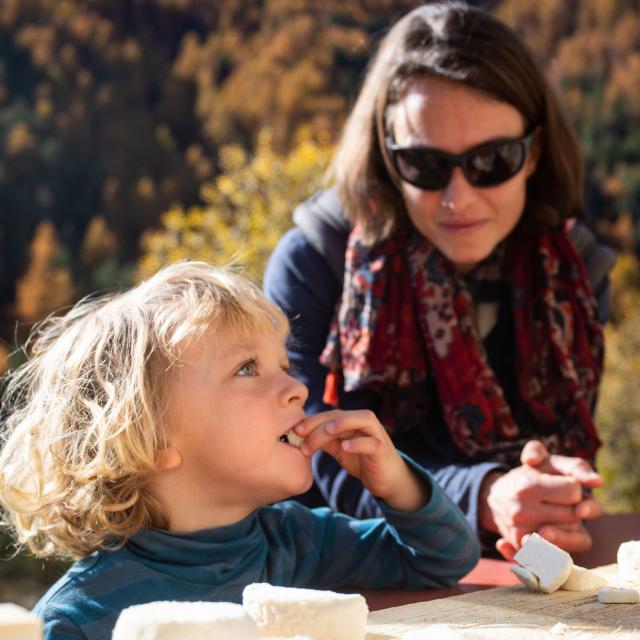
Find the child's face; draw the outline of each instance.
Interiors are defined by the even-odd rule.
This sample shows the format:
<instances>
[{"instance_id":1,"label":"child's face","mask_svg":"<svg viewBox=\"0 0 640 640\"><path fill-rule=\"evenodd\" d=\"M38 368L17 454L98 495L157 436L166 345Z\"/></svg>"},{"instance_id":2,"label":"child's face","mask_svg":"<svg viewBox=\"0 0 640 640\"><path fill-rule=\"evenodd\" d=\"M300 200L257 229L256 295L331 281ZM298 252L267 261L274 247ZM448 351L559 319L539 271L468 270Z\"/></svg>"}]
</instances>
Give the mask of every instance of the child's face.
<instances>
[{"instance_id":1,"label":"child's face","mask_svg":"<svg viewBox=\"0 0 640 640\"><path fill-rule=\"evenodd\" d=\"M249 513L262 505L303 492L310 487L312 480L310 461L296 448L279 439L304 418L303 406L308 394L307 388L288 373L288 358L282 340L275 332L243 334L231 329L214 327L187 346L181 358L167 411L167 436L169 446L179 449L182 460L175 479L183 485L183 492L195 492L186 499L200 496L203 502L198 508L215 510L217 517L228 508L230 514L236 511Z\"/></svg>"}]
</instances>

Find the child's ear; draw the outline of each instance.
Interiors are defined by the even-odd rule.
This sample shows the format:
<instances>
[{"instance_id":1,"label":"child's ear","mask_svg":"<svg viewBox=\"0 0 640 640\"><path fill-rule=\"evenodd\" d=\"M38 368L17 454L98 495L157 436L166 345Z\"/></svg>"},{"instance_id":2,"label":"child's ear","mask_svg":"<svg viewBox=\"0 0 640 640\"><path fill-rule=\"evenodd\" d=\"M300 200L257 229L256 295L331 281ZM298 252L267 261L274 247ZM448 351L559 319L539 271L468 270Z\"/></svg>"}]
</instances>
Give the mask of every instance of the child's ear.
<instances>
[{"instance_id":1,"label":"child's ear","mask_svg":"<svg viewBox=\"0 0 640 640\"><path fill-rule=\"evenodd\" d=\"M182 462L182 456L179 450L171 445L167 445L165 448L158 450L155 456L155 461L158 471L165 471L178 468Z\"/></svg>"}]
</instances>

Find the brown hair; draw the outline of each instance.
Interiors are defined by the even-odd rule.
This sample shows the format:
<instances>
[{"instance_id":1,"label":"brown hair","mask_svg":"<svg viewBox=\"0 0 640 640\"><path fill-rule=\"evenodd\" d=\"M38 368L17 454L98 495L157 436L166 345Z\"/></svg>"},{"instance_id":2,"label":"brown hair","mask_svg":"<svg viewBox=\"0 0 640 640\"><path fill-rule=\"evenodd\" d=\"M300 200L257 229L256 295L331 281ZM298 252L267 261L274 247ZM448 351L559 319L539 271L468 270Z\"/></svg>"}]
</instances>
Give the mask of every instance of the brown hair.
<instances>
[{"instance_id":1,"label":"brown hair","mask_svg":"<svg viewBox=\"0 0 640 640\"><path fill-rule=\"evenodd\" d=\"M557 228L568 217L583 217L582 191L583 173L581 154L576 138L562 112L553 90L531 53L512 30L486 11L457 2L439 2L418 7L399 20L382 41L378 52L372 62L360 93L346 124L328 173L328 178L334 182L348 218L363 225L365 234L371 240L380 240L390 233L405 210L398 182L383 141L388 130L388 108L401 100L415 77L430 75L463 84L513 106L522 114L528 130L541 126L539 141L541 154L535 172L528 180L525 216L526 224L537 230Z\"/></svg>"}]
</instances>

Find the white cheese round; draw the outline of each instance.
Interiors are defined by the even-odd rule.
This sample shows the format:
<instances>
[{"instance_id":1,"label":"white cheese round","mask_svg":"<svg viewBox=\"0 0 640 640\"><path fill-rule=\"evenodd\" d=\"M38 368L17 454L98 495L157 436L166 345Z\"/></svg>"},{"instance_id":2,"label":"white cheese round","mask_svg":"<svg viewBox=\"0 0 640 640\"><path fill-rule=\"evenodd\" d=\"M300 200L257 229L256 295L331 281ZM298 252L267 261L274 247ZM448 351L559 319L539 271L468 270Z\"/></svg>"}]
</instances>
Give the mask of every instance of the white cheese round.
<instances>
[{"instance_id":1,"label":"white cheese round","mask_svg":"<svg viewBox=\"0 0 640 640\"><path fill-rule=\"evenodd\" d=\"M191 602L157 601L145 604L132 606L122 611L113 630L112 640L183 640L187 638L191 640L252 640L260 635L256 626L241 605L225 602Z\"/></svg>"},{"instance_id":2,"label":"white cheese round","mask_svg":"<svg viewBox=\"0 0 640 640\"><path fill-rule=\"evenodd\" d=\"M9 603L2 603L0 606L0 637L3 640L41 640L43 636L43 625L41 619L35 614L20 606Z\"/></svg>"},{"instance_id":3,"label":"white cheese round","mask_svg":"<svg viewBox=\"0 0 640 640\"><path fill-rule=\"evenodd\" d=\"M615 603L634 604L640 602L640 594L637 590L619 587L603 587L598 590L598 601L601 603L611 604Z\"/></svg>"},{"instance_id":4,"label":"white cheese round","mask_svg":"<svg viewBox=\"0 0 640 640\"><path fill-rule=\"evenodd\" d=\"M368 608L365 600L360 594L345 594L322 590L279 587L264 583L254 583L246 587L243 592L243 605L248 614L254 619L262 635L267 637L282 636L307 635L316 640L363 640L365 636Z\"/></svg>"},{"instance_id":5,"label":"white cheese round","mask_svg":"<svg viewBox=\"0 0 640 640\"><path fill-rule=\"evenodd\" d=\"M622 543L619 547L617 555L618 570L621 578L626 581L640 583L640 541L633 540Z\"/></svg>"},{"instance_id":6,"label":"white cheese round","mask_svg":"<svg viewBox=\"0 0 640 640\"><path fill-rule=\"evenodd\" d=\"M592 571L582 567L574 565L566 581L559 587L564 590L577 591L584 591L593 590L608 584L607 580Z\"/></svg>"}]
</instances>

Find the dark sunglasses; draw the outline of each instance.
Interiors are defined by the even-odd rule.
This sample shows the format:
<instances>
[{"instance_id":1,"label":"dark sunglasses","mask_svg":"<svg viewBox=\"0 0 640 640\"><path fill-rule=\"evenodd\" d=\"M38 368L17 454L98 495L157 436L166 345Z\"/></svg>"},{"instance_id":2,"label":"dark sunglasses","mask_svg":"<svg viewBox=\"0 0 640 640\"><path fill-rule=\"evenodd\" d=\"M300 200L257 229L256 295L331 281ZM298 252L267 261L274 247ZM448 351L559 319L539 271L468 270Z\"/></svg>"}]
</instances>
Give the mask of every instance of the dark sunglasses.
<instances>
[{"instance_id":1,"label":"dark sunglasses","mask_svg":"<svg viewBox=\"0 0 640 640\"><path fill-rule=\"evenodd\" d=\"M386 138L385 143L398 176L403 180L421 189L435 191L444 189L450 181L453 169L459 165L468 182L475 187L490 187L498 185L510 179L522 169L535 132L531 131L521 138L515 139L500 139L487 142L474 147L461 154L452 154L433 148L416 146L412 147L402 147L396 144L390 136Z\"/></svg>"}]
</instances>

